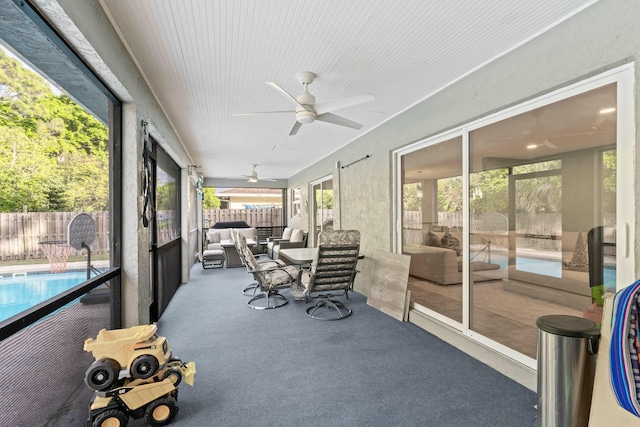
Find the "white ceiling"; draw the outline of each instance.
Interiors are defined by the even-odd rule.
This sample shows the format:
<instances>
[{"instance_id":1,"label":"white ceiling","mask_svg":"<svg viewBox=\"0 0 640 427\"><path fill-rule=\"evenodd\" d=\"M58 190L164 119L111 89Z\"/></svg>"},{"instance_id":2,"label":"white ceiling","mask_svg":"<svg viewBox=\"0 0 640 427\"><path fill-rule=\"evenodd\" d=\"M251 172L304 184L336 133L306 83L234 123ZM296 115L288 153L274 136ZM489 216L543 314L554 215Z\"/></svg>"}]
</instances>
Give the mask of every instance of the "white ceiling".
<instances>
[{"instance_id":1,"label":"white ceiling","mask_svg":"<svg viewBox=\"0 0 640 427\"><path fill-rule=\"evenodd\" d=\"M231 178L249 174L253 163L258 164L258 175L286 179L456 80L527 41L591 4L595 0L486 0L480 1L458 0L319 0L100 0L193 161L206 178ZM300 71L311 71L318 76L308 89L319 102L349 96L372 94L376 100L334 112L363 125L360 131L319 121L303 125L296 136L288 136L295 120L293 113L232 117L232 113L291 109L292 103L265 81L275 82L295 97L304 91L295 76Z\"/></svg>"}]
</instances>

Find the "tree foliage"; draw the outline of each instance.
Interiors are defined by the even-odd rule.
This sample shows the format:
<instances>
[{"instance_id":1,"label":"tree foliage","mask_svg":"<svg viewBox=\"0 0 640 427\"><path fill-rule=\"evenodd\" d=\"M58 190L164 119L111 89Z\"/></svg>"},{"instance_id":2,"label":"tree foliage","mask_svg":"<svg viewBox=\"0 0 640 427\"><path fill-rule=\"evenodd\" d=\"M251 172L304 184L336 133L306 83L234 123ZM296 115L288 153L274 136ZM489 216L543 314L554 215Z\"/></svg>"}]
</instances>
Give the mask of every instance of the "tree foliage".
<instances>
[{"instance_id":1,"label":"tree foliage","mask_svg":"<svg viewBox=\"0 0 640 427\"><path fill-rule=\"evenodd\" d=\"M316 200L316 207L319 209L333 209L333 190L315 190Z\"/></svg>"},{"instance_id":2,"label":"tree foliage","mask_svg":"<svg viewBox=\"0 0 640 427\"><path fill-rule=\"evenodd\" d=\"M108 206L108 128L64 94L57 95L43 78L0 50L0 180L3 184L0 188L0 211L5 212L23 210L25 205L29 211L94 211L106 210Z\"/></svg>"},{"instance_id":3,"label":"tree foliage","mask_svg":"<svg viewBox=\"0 0 640 427\"><path fill-rule=\"evenodd\" d=\"M208 187L203 188L203 209L220 209L220 201L216 195L216 188Z\"/></svg>"}]
</instances>

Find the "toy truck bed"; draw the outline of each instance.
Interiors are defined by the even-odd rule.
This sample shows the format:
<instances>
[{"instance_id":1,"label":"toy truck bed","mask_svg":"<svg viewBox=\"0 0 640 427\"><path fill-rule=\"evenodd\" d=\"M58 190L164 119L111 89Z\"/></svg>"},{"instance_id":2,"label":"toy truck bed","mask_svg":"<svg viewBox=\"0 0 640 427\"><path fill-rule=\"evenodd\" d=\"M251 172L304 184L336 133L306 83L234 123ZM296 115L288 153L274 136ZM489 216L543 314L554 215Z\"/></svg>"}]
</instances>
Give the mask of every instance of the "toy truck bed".
<instances>
[{"instance_id":1,"label":"toy truck bed","mask_svg":"<svg viewBox=\"0 0 640 427\"><path fill-rule=\"evenodd\" d=\"M96 360L112 354L119 354L121 350L128 351L123 347L131 346L149 339L157 332L157 325L152 325L142 325L124 329L109 330L103 329L99 332L95 340L91 338L86 339L84 345L84 351L91 351Z\"/></svg>"}]
</instances>

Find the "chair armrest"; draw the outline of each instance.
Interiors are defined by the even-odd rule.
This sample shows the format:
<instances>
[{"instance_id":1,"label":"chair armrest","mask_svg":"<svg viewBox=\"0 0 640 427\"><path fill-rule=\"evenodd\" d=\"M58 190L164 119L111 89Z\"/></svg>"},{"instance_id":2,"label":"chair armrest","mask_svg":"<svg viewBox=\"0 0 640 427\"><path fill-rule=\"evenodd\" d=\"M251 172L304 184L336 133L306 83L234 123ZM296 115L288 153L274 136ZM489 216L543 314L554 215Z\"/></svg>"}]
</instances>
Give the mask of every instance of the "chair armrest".
<instances>
[{"instance_id":1,"label":"chair armrest","mask_svg":"<svg viewBox=\"0 0 640 427\"><path fill-rule=\"evenodd\" d=\"M295 242L285 241L281 241L279 245L281 247L278 249L297 248L304 248L304 242Z\"/></svg>"},{"instance_id":2,"label":"chair armrest","mask_svg":"<svg viewBox=\"0 0 640 427\"><path fill-rule=\"evenodd\" d=\"M273 242L275 246L276 245L281 242L286 242L290 241L288 239L276 238L268 238L267 242Z\"/></svg>"}]
</instances>

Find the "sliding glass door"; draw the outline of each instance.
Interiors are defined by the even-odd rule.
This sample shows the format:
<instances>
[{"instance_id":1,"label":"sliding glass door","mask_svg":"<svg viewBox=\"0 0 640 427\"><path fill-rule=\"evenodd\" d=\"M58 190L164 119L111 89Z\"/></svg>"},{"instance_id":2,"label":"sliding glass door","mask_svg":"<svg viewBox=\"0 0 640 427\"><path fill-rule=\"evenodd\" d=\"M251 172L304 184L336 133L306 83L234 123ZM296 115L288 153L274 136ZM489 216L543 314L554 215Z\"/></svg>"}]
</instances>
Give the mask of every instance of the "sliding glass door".
<instances>
[{"instance_id":1,"label":"sliding glass door","mask_svg":"<svg viewBox=\"0 0 640 427\"><path fill-rule=\"evenodd\" d=\"M462 323L462 235L463 225L462 210L463 204L462 157L462 136L458 136L434 143L402 157L402 252L411 256L409 287L411 294L411 302L434 311L458 323Z\"/></svg>"},{"instance_id":2,"label":"sliding glass door","mask_svg":"<svg viewBox=\"0 0 640 427\"><path fill-rule=\"evenodd\" d=\"M312 209L312 215L310 216L312 223L310 228L313 232L312 239L314 246L317 241L317 237L320 232L324 230L333 230L333 178L330 176L311 183L311 189L310 193Z\"/></svg>"},{"instance_id":3,"label":"sliding glass door","mask_svg":"<svg viewBox=\"0 0 640 427\"><path fill-rule=\"evenodd\" d=\"M633 197L631 189L620 177L629 175L633 138L620 138L620 132L631 135L629 123L633 122L632 106L620 99L626 93L619 85L630 86L629 74L621 72L544 98L495 116L452 131L447 135L426 140L397 152L399 222L401 226L396 240L398 249L411 257L409 285L412 308L460 329L464 333L520 360L535 368L538 317L550 314L565 314L581 317L602 302L602 292L626 286L620 283L631 276L633 261L626 238L634 209L621 201Z\"/></svg>"}]
</instances>

